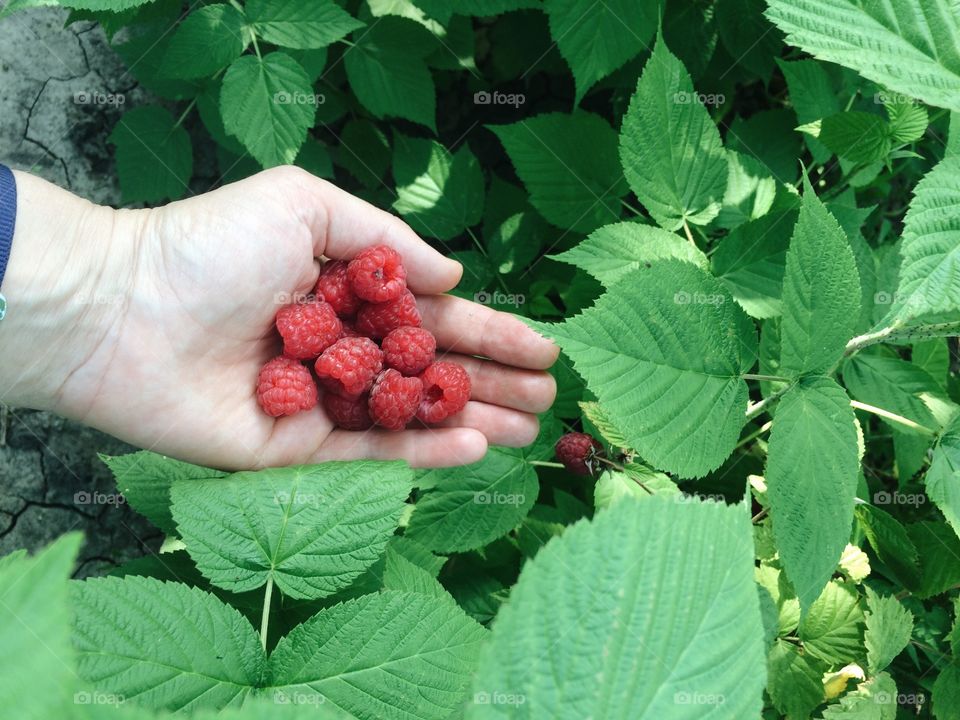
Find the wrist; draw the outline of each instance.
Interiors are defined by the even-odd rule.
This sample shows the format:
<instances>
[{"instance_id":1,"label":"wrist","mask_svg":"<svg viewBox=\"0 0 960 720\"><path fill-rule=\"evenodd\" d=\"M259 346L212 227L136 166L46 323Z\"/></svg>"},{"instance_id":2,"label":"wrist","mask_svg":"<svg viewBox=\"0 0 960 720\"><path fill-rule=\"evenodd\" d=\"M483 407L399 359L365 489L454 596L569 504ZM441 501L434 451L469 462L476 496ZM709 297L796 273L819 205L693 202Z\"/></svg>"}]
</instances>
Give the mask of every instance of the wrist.
<instances>
[{"instance_id":1,"label":"wrist","mask_svg":"<svg viewBox=\"0 0 960 720\"><path fill-rule=\"evenodd\" d=\"M16 225L11 253L2 289L8 303L7 317L0 323L0 403L62 412L75 401L75 376L100 347L115 315L124 308L130 273L124 270L128 253L118 252L119 227L130 224L136 211L119 211L93 204L30 174L15 171L18 194ZM133 237L126 245L134 247Z\"/></svg>"}]
</instances>

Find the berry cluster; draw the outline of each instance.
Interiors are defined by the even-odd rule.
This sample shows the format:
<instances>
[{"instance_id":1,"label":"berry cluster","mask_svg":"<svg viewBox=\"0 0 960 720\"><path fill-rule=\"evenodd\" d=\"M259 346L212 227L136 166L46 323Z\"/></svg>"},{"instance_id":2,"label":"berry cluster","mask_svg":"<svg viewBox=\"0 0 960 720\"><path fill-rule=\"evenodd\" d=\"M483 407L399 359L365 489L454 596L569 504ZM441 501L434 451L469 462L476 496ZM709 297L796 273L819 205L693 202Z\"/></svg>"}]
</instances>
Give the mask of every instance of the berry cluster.
<instances>
[{"instance_id":1,"label":"berry cluster","mask_svg":"<svg viewBox=\"0 0 960 720\"><path fill-rule=\"evenodd\" d=\"M385 245L362 250L351 262L329 261L322 267L312 301L286 306L277 313L276 326L283 340L283 354L266 363L258 376L257 397L262 409L273 418L311 409L318 403L318 384L324 389L323 406L338 427L350 430L363 430L376 425L389 430L401 430L415 418L425 423L437 423L464 409L472 388L466 370L457 363L436 360L436 339L423 327L414 296L406 287L406 271L398 253ZM303 361L312 361L317 380Z\"/></svg>"}]
</instances>

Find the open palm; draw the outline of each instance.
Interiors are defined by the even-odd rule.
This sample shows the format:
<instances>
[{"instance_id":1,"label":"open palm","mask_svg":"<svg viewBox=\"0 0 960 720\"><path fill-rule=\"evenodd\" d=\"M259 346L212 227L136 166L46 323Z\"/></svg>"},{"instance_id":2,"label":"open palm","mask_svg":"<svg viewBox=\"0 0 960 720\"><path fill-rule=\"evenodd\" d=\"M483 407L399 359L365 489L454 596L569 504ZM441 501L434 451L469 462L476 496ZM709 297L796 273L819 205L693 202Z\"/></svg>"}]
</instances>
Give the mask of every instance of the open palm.
<instances>
[{"instance_id":1,"label":"open palm","mask_svg":"<svg viewBox=\"0 0 960 720\"><path fill-rule=\"evenodd\" d=\"M474 462L483 456L487 444L526 445L538 434L535 413L550 407L556 390L552 378L542 371L556 359L557 349L513 317L443 293L457 285L462 267L426 245L402 221L296 168L278 168L204 195L144 213L135 242L138 249L130 265L129 296L113 314L103 341L70 381L81 420L143 447L199 463L233 469L359 458L403 458L418 466L444 466ZM465 410L439 427L411 429L396 433L381 431L354 432L335 429L321 406L295 416L273 419L262 412L254 399L255 378L264 362L281 351L273 325L278 308L314 288L321 258L350 259L362 248L379 243L389 244L401 253L426 326L438 339L439 353L466 366L474 391Z\"/></svg>"}]
</instances>

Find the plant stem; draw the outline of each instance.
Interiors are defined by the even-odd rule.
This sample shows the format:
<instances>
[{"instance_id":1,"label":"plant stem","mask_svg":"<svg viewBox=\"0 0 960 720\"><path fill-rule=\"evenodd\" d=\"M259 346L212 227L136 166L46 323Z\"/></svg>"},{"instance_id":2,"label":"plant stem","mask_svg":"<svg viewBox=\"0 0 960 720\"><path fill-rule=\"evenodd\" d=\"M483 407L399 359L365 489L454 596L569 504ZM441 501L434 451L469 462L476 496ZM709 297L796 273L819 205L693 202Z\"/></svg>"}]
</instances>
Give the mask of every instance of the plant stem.
<instances>
[{"instance_id":1,"label":"plant stem","mask_svg":"<svg viewBox=\"0 0 960 720\"><path fill-rule=\"evenodd\" d=\"M854 400L850 400L851 407L865 411L912 429L926 435L932 436L937 435L935 431L900 415L884 409Z\"/></svg>"},{"instance_id":2,"label":"plant stem","mask_svg":"<svg viewBox=\"0 0 960 720\"><path fill-rule=\"evenodd\" d=\"M767 409L795 385L792 383L774 392L766 398L753 404L748 406L746 413L746 419L749 420L768 410Z\"/></svg>"},{"instance_id":3,"label":"plant stem","mask_svg":"<svg viewBox=\"0 0 960 720\"><path fill-rule=\"evenodd\" d=\"M193 98L189 103L181 114L176 121L171 131L181 126L184 121L191 111L195 106L197 102L197 98Z\"/></svg>"},{"instance_id":4,"label":"plant stem","mask_svg":"<svg viewBox=\"0 0 960 720\"><path fill-rule=\"evenodd\" d=\"M759 428L740 440L735 447L734 450L738 449L750 442L769 430L772 425L772 421L768 421Z\"/></svg>"},{"instance_id":5,"label":"plant stem","mask_svg":"<svg viewBox=\"0 0 960 720\"><path fill-rule=\"evenodd\" d=\"M772 375L746 373L741 376L745 379L750 380L766 381L777 382L789 382L789 378Z\"/></svg>"},{"instance_id":6,"label":"plant stem","mask_svg":"<svg viewBox=\"0 0 960 720\"><path fill-rule=\"evenodd\" d=\"M651 490L642 482L628 473L622 465L600 455L596 455L595 459L605 464L626 475L646 492L651 495L656 494Z\"/></svg>"},{"instance_id":7,"label":"plant stem","mask_svg":"<svg viewBox=\"0 0 960 720\"><path fill-rule=\"evenodd\" d=\"M556 468L564 468L563 464L558 462L540 461L527 461L528 464L534 466Z\"/></svg>"},{"instance_id":8,"label":"plant stem","mask_svg":"<svg viewBox=\"0 0 960 720\"><path fill-rule=\"evenodd\" d=\"M960 321L946 322L906 327L897 322L876 332L865 334L854 338L847 343L845 350L845 356L849 356L866 347L882 342L900 340L921 340L952 336L960 334Z\"/></svg>"},{"instance_id":9,"label":"plant stem","mask_svg":"<svg viewBox=\"0 0 960 720\"><path fill-rule=\"evenodd\" d=\"M756 523L764 518L768 513L768 508L763 508L755 515L751 519L751 523Z\"/></svg>"},{"instance_id":10,"label":"plant stem","mask_svg":"<svg viewBox=\"0 0 960 720\"><path fill-rule=\"evenodd\" d=\"M265 588L263 607L260 630L261 644L264 651L266 651L270 609L273 586L273 575L269 574Z\"/></svg>"},{"instance_id":11,"label":"plant stem","mask_svg":"<svg viewBox=\"0 0 960 720\"><path fill-rule=\"evenodd\" d=\"M620 202L623 207L639 217L643 217L643 213L638 209L634 207L621 198Z\"/></svg>"},{"instance_id":12,"label":"plant stem","mask_svg":"<svg viewBox=\"0 0 960 720\"><path fill-rule=\"evenodd\" d=\"M251 32L252 45L256 55L257 55L258 59L263 60L258 46L255 33Z\"/></svg>"},{"instance_id":13,"label":"plant stem","mask_svg":"<svg viewBox=\"0 0 960 720\"><path fill-rule=\"evenodd\" d=\"M688 224L686 219L684 217L683 222L683 228L687 238L691 245L695 248L698 248L692 234L691 230Z\"/></svg>"}]
</instances>

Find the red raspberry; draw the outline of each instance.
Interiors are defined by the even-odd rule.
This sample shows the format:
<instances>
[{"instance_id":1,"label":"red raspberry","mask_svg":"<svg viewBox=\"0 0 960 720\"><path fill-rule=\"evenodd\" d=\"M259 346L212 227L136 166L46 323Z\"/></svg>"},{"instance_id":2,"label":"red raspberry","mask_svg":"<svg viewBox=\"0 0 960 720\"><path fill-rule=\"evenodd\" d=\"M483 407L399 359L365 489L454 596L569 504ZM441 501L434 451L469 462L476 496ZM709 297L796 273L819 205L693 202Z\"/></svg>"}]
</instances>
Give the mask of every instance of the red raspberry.
<instances>
[{"instance_id":1,"label":"red raspberry","mask_svg":"<svg viewBox=\"0 0 960 720\"><path fill-rule=\"evenodd\" d=\"M579 475L592 475L596 465L595 457L603 452L603 445L589 434L576 432L563 435L557 442L555 446L555 452L557 459L561 461L569 472Z\"/></svg>"},{"instance_id":2,"label":"red raspberry","mask_svg":"<svg viewBox=\"0 0 960 720\"><path fill-rule=\"evenodd\" d=\"M408 376L418 374L435 360L436 340L430 332L422 328L416 327L402 327L391 331L384 338L382 344L385 364Z\"/></svg>"},{"instance_id":3,"label":"red raspberry","mask_svg":"<svg viewBox=\"0 0 960 720\"><path fill-rule=\"evenodd\" d=\"M331 305L338 316L343 317L349 317L355 315L360 306L362 301L354 292L347 278L347 261L329 261L322 266L314 293Z\"/></svg>"},{"instance_id":4,"label":"red raspberry","mask_svg":"<svg viewBox=\"0 0 960 720\"><path fill-rule=\"evenodd\" d=\"M441 361L428 366L420 376L423 388L423 397L416 416L425 423L436 423L461 411L469 399L471 391L471 381L465 369L457 363Z\"/></svg>"},{"instance_id":5,"label":"red raspberry","mask_svg":"<svg viewBox=\"0 0 960 720\"><path fill-rule=\"evenodd\" d=\"M297 360L286 356L279 356L267 362L259 373L256 392L258 401L264 411L272 417L291 415L304 410L310 410L316 405L318 397L317 389L309 370Z\"/></svg>"},{"instance_id":6,"label":"red raspberry","mask_svg":"<svg viewBox=\"0 0 960 720\"><path fill-rule=\"evenodd\" d=\"M348 430L365 430L370 428L373 424L368 408L369 397L365 394L354 398L347 398L329 392L324 395L323 402L326 410L331 419L338 427Z\"/></svg>"},{"instance_id":7,"label":"red raspberry","mask_svg":"<svg viewBox=\"0 0 960 720\"><path fill-rule=\"evenodd\" d=\"M403 266L401 255L385 244L363 249L348 265L347 276L354 291L358 296L371 302L381 303L398 298L406 288L406 271Z\"/></svg>"},{"instance_id":8,"label":"red raspberry","mask_svg":"<svg viewBox=\"0 0 960 720\"><path fill-rule=\"evenodd\" d=\"M342 327L341 334L340 338L357 337L365 337L355 330L354 325L347 321L341 320Z\"/></svg>"},{"instance_id":9,"label":"red raspberry","mask_svg":"<svg viewBox=\"0 0 960 720\"><path fill-rule=\"evenodd\" d=\"M392 431L402 430L416 414L421 398L421 382L417 377L405 378L395 369L384 370L374 383L370 393L368 408L373 421L379 426Z\"/></svg>"},{"instance_id":10,"label":"red raspberry","mask_svg":"<svg viewBox=\"0 0 960 720\"><path fill-rule=\"evenodd\" d=\"M374 339L381 339L392 330L405 326L420 327L422 323L414 296L409 292L405 292L397 299L382 303L369 303L362 306L359 310L355 326L357 331L362 334Z\"/></svg>"},{"instance_id":11,"label":"red raspberry","mask_svg":"<svg viewBox=\"0 0 960 720\"><path fill-rule=\"evenodd\" d=\"M383 356L381 351L373 341L367 338L358 337L340 339L324 351L316 361L315 368L319 379L325 388L334 393L348 397L356 397L369 390L374 380L381 371L383 364Z\"/></svg>"},{"instance_id":12,"label":"red raspberry","mask_svg":"<svg viewBox=\"0 0 960 720\"><path fill-rule=\"evenodd\" d=\"M340 337L341 323L331 305L322 301L286 305L277 313L276 324L284 343L284 354L299 359L313 359L317 357Z\"/></svg>"}]
</instances>

